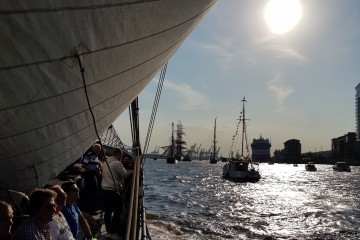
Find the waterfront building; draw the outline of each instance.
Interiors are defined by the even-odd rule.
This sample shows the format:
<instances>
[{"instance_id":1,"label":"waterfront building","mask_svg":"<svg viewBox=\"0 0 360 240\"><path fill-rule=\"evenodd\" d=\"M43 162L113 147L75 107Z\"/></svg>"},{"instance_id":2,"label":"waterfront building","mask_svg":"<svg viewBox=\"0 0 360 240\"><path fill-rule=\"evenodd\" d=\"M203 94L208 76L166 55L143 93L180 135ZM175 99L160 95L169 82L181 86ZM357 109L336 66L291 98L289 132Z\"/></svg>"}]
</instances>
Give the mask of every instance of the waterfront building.
<instances>
[{"instance_id":1,"label":"waterfront building","mask_svg":"<svg viewBox=\"0 0 360 240\"><path fill-rule=\"evenodd\" d=\"M356 150L357 136L356 132L348 132L348 133L342 136L335 138L332 139L332 155L335 161L346 161L350 163L353 163L356 158L356 154L357 152Z\"/></svg>"},{"instance_id":2,"label":"waterfront building","mask_svg":"<svg viewBox=\"0 0 360 240\"><path fill-rule=\"evenodd\" d=\"M254 137L252 144L251 142L252 156L252 160L256 162L266 162L270 161L270 152L271 144L269 139L262 138L261 134L259 139L255 139Z\"/></svg>"},{"instance_id":3,"label":"waterfront building","mask_svg":"<svg viewBox=\"0 0 360 240\"><path fill-rule=\"evenodd\" d=\"M289 139L291 140L287 140L284 144L284 158L285 162L292 163L300 163L301 159L302 159L301 152L301 145L300 140L294 139Z\"/></svg>"},{"instance_id":4,"label":"waterfront building","mask_svg":"<svg viewBox=\"0 0 360 240\"><path fill-rule=\"evenodd\" d=\"M355 112L356 130L357 137L356 150L356 161L359 162L360 162L360 155L359 157L360 149L360 82L355 88L356 92L355 99Z\"/></svg>"},{"instance_id":5,"label":"waterfront building","mask_svg":"<svg viewBox=\"0 0 360 240\"><path fill-rule=\"evenodd\" d=\"M356 92L355 99L356 120L356 127L357 141L359 141L360 135L360 82L355 88Z\"/></svg>"}]
</instances>

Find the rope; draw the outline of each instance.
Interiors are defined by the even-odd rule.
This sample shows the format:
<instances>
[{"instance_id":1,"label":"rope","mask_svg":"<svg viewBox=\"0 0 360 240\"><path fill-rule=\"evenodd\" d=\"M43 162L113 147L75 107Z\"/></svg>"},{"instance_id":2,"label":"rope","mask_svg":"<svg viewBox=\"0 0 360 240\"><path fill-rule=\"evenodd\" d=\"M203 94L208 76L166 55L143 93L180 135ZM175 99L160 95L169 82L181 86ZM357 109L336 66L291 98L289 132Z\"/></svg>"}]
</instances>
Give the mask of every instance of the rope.
<instances>
[{"instance_id":1,"label":"rope","mask_svg":"<svg viewBox=\"0 0 360 240\"><path fill-rule=\"evenodd\" d=\"M238 139L238 132L242 117L242 112L240 112L240 115L238 120L237 118L238 122L237 120L237 125L235 133L233 136L232 141L231 148L230 146L229 158L232 157L233 157L233 148L237 149L236 148ZM235 143L235 148L234 145L234 141Z\"/></svg>"},{"instance_id":2,"label":"rope","mask_svg":"<svg viewBox=\"0 0 360 240\"><path fill-rule=\"evenodd\" d=\"M91 114L93 122L95 132L101 146L102 151L104 148L100 137L98 131L95 118L90 102L88 94L86 82L84 73L85 71L82 65L82 63L79 55L77 55L77 57L81 73L82 77L85 94L88 106L88 108ZM112 171L106 158L105 156L105 162L108 168L112 178L117 194L120 194L119 190L114 177Z\"/></svg>"},{"instance_id":3,"label":"rope","mask_svg":"<svg viewBox=\"0 0 360 240\"><path fill-rule=\"evenodd\" d=\"M166 63L162 68L159 80L156 94L153 107L151 116L148 129L144 147L143 158L143 164L145 163L144 159L147 152L151 137L154 124L156 116L159 103L163 85L165 78L166 71L167 69L167 64L169 63Z\"/></svg>"}]
</instances>

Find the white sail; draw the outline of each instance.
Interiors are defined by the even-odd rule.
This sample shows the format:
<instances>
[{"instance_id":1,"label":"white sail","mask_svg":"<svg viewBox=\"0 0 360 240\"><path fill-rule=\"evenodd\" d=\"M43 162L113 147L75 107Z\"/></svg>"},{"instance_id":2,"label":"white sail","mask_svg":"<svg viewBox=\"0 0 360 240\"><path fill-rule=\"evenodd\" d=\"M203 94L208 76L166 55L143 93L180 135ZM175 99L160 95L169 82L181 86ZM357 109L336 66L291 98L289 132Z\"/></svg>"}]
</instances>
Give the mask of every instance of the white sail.
<instances>
[{"instance_id":1,"label":"white sail","mask_svg":"<svg viewBox=\"0 0 360 240\"><path fill-rule=\"evenodd\" d=\"M112 123L145 87L174 53L196 25L217 0L135 1L103 1L99 2L87 0L71 1L28 1L10 0L0 2L0 28L2 32L0 39L1 52L0 57L0 170L0 187L24 191L30 191L39 184L41 186L58 174L86 150L97 139L87 101L88 97L100 135L106 130ZM88 94L86 95L81 71L79 65L79 59L84 69L84 78Z\"/></svg>"}]
</instances>

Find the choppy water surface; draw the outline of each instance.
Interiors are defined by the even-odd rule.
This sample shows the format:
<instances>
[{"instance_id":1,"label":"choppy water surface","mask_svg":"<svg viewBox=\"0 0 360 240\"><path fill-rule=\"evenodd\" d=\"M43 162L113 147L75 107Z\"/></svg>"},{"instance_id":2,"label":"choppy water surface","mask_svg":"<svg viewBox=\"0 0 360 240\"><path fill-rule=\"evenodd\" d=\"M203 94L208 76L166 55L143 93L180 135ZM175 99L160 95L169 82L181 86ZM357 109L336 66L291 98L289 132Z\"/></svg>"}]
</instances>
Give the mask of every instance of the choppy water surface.
<instances>
[{"instance_id":1,"label":"choppy water surface","mask_svg":"<svg viewBox=\"0 0 360 240\"><path fill-rule=\"evenodd\" d=\"M180 162L174 165L167 164L165 160L155 160L147 159L145 165L145 203L147 211L160 218L150 221L150 232L153 239L272 239L326 239L360 239L360 167L352 167L352 173L333 172L331 165L317 165L318 172L306 172L304 165L295 166L283 164L270 165L266 164L260 164L261 180L256 183L235 183L222 178L222 167L225 163L211 164L205 161Z\"/></svg>"}]
</instances>

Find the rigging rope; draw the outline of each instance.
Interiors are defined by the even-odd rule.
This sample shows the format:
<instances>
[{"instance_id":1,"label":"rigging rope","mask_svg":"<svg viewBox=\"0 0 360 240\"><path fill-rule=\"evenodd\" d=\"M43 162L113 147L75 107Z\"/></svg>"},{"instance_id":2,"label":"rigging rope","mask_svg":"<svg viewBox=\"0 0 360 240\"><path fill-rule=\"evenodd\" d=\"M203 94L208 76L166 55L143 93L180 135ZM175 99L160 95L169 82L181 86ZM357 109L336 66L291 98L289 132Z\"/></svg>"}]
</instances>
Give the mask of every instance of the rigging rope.
<instances>
[{"instance_id":1,"label":"rigging rope","mask_svg":"<svg viewBox=\"0 0 360 240\"><path fill-rule=\"evenodd\" d=\"M83 85L87 102L88 108L91 114L95 132L102 150L104 149L101 139L99 135L96 123L96 120L91 106L88 94L84 71L85 73L85 71L82 65L82 63L79 55L76 56L78 61L80 70L81 72L83 83ZM112 171L106 158L105 156L105 162L108 168L115 186L116 192L118 194L120 194L119 190L114 177Z\"/></svg>"},{"instance_id":2,"label":"rigging rope","mask_svg":"<svg viewBox=\"0 0 360 240\"><path fill-rule=\"evenodd\" d=\"M242 112L240 112L239 120L238 118L237 121L237 125L235 133L233 136L232 141L231 148L230 146L229 158L231 157L232 159L233 155L233 148L237 149L236 148L238 139L238 132L242 117ZM234 143L235 141L235 145L234 147Z\"/></svg>"},{"instance_id":3,"label":"rigging rope","mask_svg":"<svg viewBox=\"0 0 360 240\"><path fill-rule=\"evenodd\" d=\"M169 63L166 63L162 68L159 80L157 89L154 103L150 120L149 124L146 138L145 142L143 155L143 159L145 159L145 155L147 152L151 137L154 124L158 107L162 90L163 85L165 78L166 71L167 69L167 64ZM146 161L141 162L144 164L145 162Z\"/></svg>"}]
</instances>

